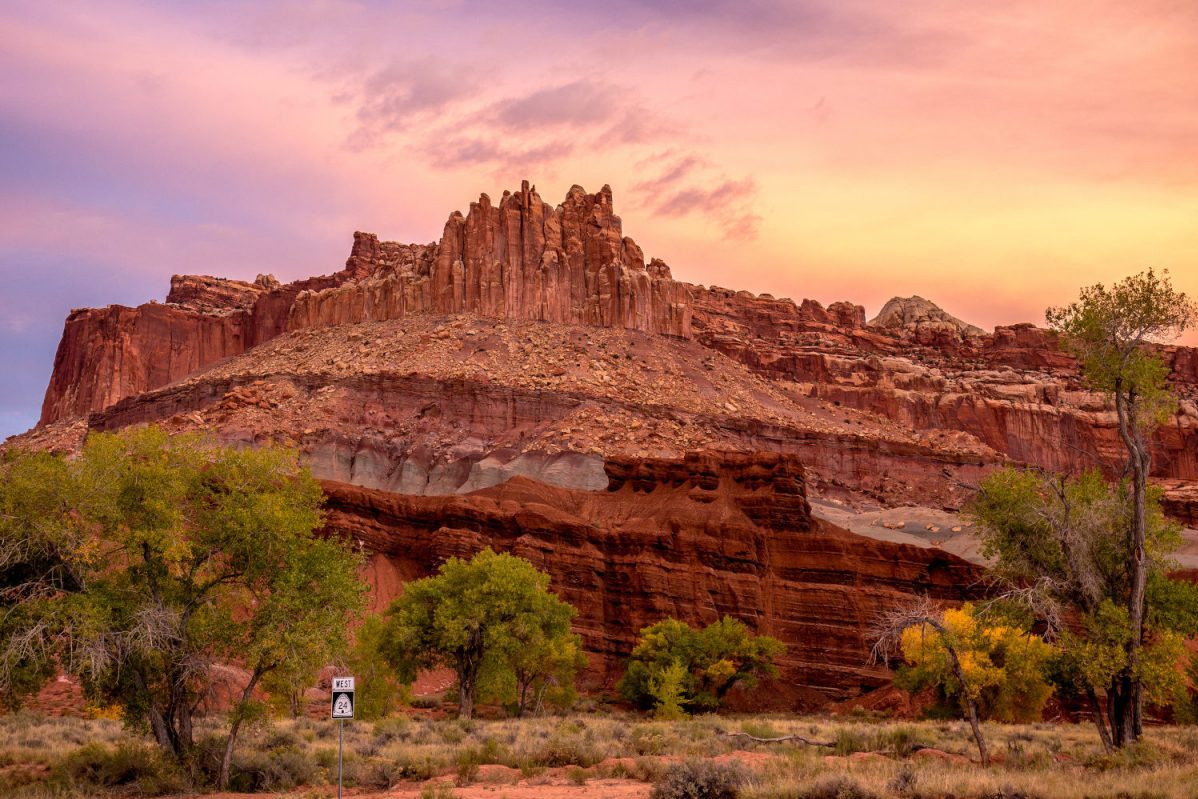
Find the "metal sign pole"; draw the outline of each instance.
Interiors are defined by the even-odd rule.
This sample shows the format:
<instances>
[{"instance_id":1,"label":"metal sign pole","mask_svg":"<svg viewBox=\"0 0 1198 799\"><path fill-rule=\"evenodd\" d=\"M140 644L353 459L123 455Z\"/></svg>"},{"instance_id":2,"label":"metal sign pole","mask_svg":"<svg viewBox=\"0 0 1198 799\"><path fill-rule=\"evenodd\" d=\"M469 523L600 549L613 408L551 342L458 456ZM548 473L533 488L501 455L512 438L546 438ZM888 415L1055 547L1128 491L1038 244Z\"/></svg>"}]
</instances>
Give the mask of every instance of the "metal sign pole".
<instances>
[{"instance_id":1,"label":"metal sign pole","mask_svg":"<svg viewBox=\"0 0 1198 799\"><path fill-rule=\"evenodd\" d=\"M338 773L338 799L342 798L342 774L343 764L342 755L343 751L344 723L343 719L339 721L339 740Z\"/></svg>"}]
</instances>

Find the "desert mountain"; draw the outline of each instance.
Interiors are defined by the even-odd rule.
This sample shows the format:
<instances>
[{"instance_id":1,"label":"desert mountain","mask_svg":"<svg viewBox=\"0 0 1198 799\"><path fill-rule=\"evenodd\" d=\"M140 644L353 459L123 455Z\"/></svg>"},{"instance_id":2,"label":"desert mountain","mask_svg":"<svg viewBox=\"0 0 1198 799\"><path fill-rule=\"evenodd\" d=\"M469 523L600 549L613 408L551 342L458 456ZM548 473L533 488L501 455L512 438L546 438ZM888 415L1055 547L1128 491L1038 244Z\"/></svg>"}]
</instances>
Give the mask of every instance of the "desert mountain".
<instances>
[{"instance_id":1,"label":"desert mountain","mask_svg":"<svg viewBox=\"0 0 1198 799\"><path fill-rule=\"evenodd\" d=\"M892 300L870 324L859 305L783 299L685 283L625 235L608 187L593 195L576 186L553 208L527 183L493 203L486 195L450 219L434 244L397 244L358 232L343 270L285 285L266 275L253 282L176 275L165 303L75 310L67 319L38 426L10 444L72 449L85 433L153 421L175 430L202 429L247 446L276 440L302 447L330 497L329 532L356 538L372 551L371 574L379 604L444 558L489 545L518 552L552 573L557 590L580 608L579 630L593 656L591 680L610 686L639 626L669 615L700 622L731 613L790 646L773 706L808 707L882 685L886 670L865 666L867 626L878 609L916 593L961 600L978 591L979 568L944 549L977 558L954 515L982 475L1007 461L1057 468L1081 462L1112 469L1120 454L1114 411L1079 381L1076 365L1050 334L1029 324L1001 326L989 335L918 297ZM1170 512L1192 524L1198 516L1198 351L1165 346L1163 353L1184 401L1155 441L1155 473L1169 488ZM922 520L901 533L894 513Z\"/></svg>"}]
</instances>

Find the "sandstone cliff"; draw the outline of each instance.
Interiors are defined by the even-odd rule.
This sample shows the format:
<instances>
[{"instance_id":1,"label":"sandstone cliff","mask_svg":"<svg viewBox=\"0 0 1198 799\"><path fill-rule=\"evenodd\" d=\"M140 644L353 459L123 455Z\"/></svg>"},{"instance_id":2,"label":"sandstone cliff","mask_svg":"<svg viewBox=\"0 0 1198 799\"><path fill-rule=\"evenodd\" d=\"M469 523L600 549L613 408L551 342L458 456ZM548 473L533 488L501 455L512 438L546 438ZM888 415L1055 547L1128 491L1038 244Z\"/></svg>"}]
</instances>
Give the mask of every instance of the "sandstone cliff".
<instances>
[{"instance_id":1,"label":"sandstone cliff","mask_svg":"<svg viewBox=\"0 0 1198 799\"><path fill-rule=\"evenodd\" d=\"M518 193L505 192L497 207L484 193L466 215L451 213L439 243L426 245L381 242L372 234L356 233L346 268L334 274L283 285L266 276L252 284L209 277L175 276L165 307L154 302L134 309L117 306L73 311L67 321L43 405L41 425L103 409L120 399L167 384L289 330L401 318L414 314L472 313L493 318L548 321L621 328L686 337L690 334L689 286L672 280L668 266L656 259L646 264L641 248L624 235L607 186L595 195L573 186L562 204L553 209L525 181Z\"/></svg>"},{"instance_id":2,"label":"sandstone cliff","mask_svg":"<svg viewBox=\"0 0 1198 799\"><path fill-rule=\"evenodd\" d=\"M612 689L640 628L667 616L703 624L728 614L787 643L780 678L757 696L737 696L741 706L806 709L886 684L888 671L868 665L868 626L881 610L918 594L951 601L978 596L981 570L952 556L933 550L873 541L812 519L805 495L804 472L798 458L770 453L703 452L676 459L610 459L606 465L608 488L592 492L551 487L522 477L464 496L422 497L375 491L339 483L324 484L330 499L329 530L362 542L377 558L372 567L379 606L393 598L401 582L424 575L449 556L468 556L486 546L515 553L551 573L554 590L580 610L576 625L590 656L590 684Z\"/></svg>"}]
</instances>

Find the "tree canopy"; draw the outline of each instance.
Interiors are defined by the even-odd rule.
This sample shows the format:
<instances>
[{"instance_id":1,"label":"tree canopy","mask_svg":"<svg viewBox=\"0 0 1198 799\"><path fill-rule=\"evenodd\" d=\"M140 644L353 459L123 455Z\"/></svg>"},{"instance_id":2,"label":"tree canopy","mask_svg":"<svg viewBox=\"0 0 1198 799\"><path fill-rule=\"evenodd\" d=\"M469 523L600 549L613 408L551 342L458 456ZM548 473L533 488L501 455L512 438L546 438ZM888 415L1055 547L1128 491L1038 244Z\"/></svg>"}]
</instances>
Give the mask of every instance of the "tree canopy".
<instances>
[{"instance_id":1,"label":"tree canopy","mask_svg":"<svg viewBox=\"0 0 1198 799\"><path fill-rule=\"evenodd\" d=\"M170 436L157 427L90 435L79 457L71 460L43 453L9 452L0 463L0 574L4 619L0 632L0 686L12 702L59 666L80 677L89 696L121 705L128 723L147 725L163 748L182 758L192 747L193 716L210 691L217 662L243 664L252 677L237 709L240 713L262 675L300 662L314 672L343 644L347 622L361 609L366 586L356 577L360 559L342 543L313 536L321 521L322 492L294 450L276 447L227 448L199 435Z\"/></svg>"},{"instance_id":2,"label":"tree canopy","mask_svg":"<svg viewBox=\"0 0 1198 799\"><path fill-rule=\"evenodd\" d=\"M785 651L785 644L772 637L752 634L744 623L731 617L724 617L699 630L676 619L666 619L643 629L618 686L620 693L636 705L647 708L677 702L688 712L714 711L735 685L754 687L760 677L774 677L778 673L774 660ZM667 701L663 696L666 691L678 695Z\"/></svg>"},{"instance_id":3,"label":"tree canopy","mask_svg":"<svg viewBox=\"0 0 1198 799\"><path fill-rule=\"evenodd\" d=\"M1043 707L1053 691L1044 674L1053 649L1040 638L1009 619L979 617L975 605L967 604L960 608L944 610L941 622L943 632L925 624L908 627L902 632L901 653L907 664L898 674L895 683L908 689L934 685L948 701L963 706L968 699L977 702L979 718L1010 722L1040 721ZM950 645L956 648L964 683L959 681L947 651Z\"/></svg>"},{"instance_id":4,"label":"tree canopy","mask_svg":"<svg viewBox=\"0 0 1198 799\"><path fill-rule=\"evenodd\" d=\"M387 621L380 638L380 650L396 669L401 681L411 683L419 669L447 666L455 670L458 680L460 717L471 718L482 678L493 684L507 676L520 682L520 694L525 703L543 682L554 677L572 685L574 669L578 662L578 640L569 632L575 609L548 591L550 577L522 558L485 549L468 561L454 557L445 561L436 575L409 582L387 612Z\"/></svg>"},{"instance_id":5,"label":"tree canopy","mask_svg":"<svg viewBox=\"0 0 1198 799\"><path fill-rule=\"evenodd\" d=\"M1103 741L1109 746L1130 742L1121 731L1122 714L1127 710L1126 679L1135 679L1151 700L1160 701L1176 688L1175 675L1181 637L1198 634L1198 587L1169 577L1174 565L1169 556L1181 543L1180 528L1165 517L1159 505L1159 491L1150 486L1145 514L1146 615L1142 640L1133 625L1129 605L1133 591L1135 563L1132 540L1127 532L1134 509L1127 482L1109 483L1095 470L1070 478L1028 470L1004 469L986 478L968 511L978 522L983 541L983 554L993 560L992 573L1008 587L1008 595L1019 600L1047 625L1047 633L1058 647L1049 668L1060 691L1089 701ZM1134 636L1143 643L1133 663L1127 642Z\"/></svg>"}]
</instances>

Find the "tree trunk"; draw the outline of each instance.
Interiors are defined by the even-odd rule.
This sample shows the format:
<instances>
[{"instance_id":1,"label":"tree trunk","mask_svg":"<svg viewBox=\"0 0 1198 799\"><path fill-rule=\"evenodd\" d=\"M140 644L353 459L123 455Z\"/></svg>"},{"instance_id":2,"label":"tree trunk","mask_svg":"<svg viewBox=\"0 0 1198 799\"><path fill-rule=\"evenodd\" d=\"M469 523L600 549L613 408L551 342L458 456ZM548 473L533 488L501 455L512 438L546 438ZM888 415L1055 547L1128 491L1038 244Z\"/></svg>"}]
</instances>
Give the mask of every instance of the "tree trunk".
<instances>
[{"instance_id":1,"label":"tree trunk","mask_svg":"<svg viewBox=\"0 0 1198 799\"><path fill-rule=\"evenodd\" d=\"M969 695L968 685L955 648L949 640L944 627L937 624L936 627L939 631L955 675L961 687L962 694L965 698L971 729L978 749L981 762L983 766L990 766L990 760L987 745L979 721L976 702Z\"/></svg>"},{"instance_id":2,"label":"tree trunk","mask_svg":"<svg viewBox=\"0 0 1198 799\"><path fill-rule=\"evenodd\" d=\"M979 751L980 758L982 766L990 766L990 759L986 742L980 726L977 710L976 702L971 699L967 700L969 715L969 721L974 738Z\"/></svg>"},{"instance_id":3,"label":"tree trunk","mask_svg":"<svg viewBox=\"0 0 1198 799\"><path fill-rule=\"evenodd\" d=\"M476 671L469 668L460 668L458 673L459 687L459 709L458 718L469 719L473 718Z\"/></svg>"},{"instance_id":4,"label":"tree trunk","mask_svg":"<svg viewBox=\"0 0 1198 799\"><path fill-rule=\"evenodd\" d=\"M1094 715L1094 718L1105 753L1110 754L1114 748L1107 722L1105 710L1099 700L1096 692L1093 688L1088 686L1086 690L1088 700Z\"/></svg>"},{"instance_id":5,"label":"tree trunk","mask_svg":"<svg viewBox=\"0 0 1198 799\"><path fill-rule=\"evenodd\" d=\"M217 780L217 789L222 791L227 788L230 776L231 762L235 747L236 740L244 717L244 707L250 698L256 685L264 672L257 669L244 689L239 704L234 713L230 730L224 750Z\"/></svg>"},{"instance_id":6,"label":"tree trunk","mask_svg":"<svg viewBox=\"0 0 1198 799\"><path fill-rule=\"evenodd\" d=\"M1148 476L1151 466L1151 454L1148 446L1136 424L1136 410L1137 396L1134 387L1124 394L1121 384L1117 384L1115 394L1120 436L1128 452L1132 474L1133 504L1132 528L1130 532L1131 558L1130 570L1131 584L1128 602L1130 629L1127 644L1128 664L1125 670L1117 724L1116 744L1122 746L1137 740L1142 733L1142 693L1140 680L1135 677L1144 634L1147 575L1146 545L1146 501Z\"/></svg>"}]
</instances>

